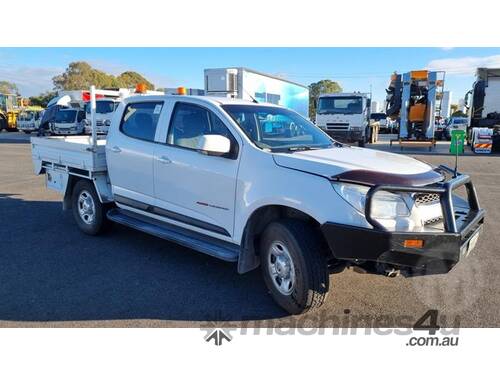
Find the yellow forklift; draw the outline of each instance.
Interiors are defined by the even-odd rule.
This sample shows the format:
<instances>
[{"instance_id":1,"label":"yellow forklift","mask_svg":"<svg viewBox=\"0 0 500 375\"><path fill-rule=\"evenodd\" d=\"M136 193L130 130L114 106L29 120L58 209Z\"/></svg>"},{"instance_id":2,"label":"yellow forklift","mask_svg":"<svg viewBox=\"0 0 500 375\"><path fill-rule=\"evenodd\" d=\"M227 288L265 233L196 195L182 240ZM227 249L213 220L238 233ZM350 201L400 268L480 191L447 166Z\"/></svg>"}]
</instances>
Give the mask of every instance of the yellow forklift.
<instances>
[{"instance_id":1,"label":"yellow forklift","mask_svg":"<svg viewBox=\"0 0 500 375\"><path fill-rule=\"evenodd\" d=\"M390 84L387 90L386 107L386 115L399 123L399 135L397 140L391 140L390 144L397 142L402 150L403 146L413 147L428 147L430 151L437 144L434 137L436 116L440 116L441 101L443 97L444 83L444 72L436 72L424 70L416 70L401 75L396 73L392 75Z\"/></svg>"},{"instance_id":2,"label":"yellow forklift","mask_svg":"<svg viewBox=\"0 0 500 375\"><path fill-rule=\"evenodd\" d=\"M18 96L14 94L10 94L0 93L0 131L4 129L11 132L17 131L17 116L20 110L18 100Z\"/></svg>"}]
</instances>

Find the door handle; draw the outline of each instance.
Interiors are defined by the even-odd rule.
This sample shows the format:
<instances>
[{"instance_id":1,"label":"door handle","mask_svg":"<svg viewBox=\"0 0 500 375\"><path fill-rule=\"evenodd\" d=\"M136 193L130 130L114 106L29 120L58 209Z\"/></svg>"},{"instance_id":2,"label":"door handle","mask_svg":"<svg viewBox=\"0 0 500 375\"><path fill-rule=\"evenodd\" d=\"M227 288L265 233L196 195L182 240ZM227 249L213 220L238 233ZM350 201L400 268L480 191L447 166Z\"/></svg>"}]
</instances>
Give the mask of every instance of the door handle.
<instances>
[{"instance_id":1,"label":"door handle","mask_svg":"<svg viewBox=\"0 0 500 375\"><path fill-rule=\"evenodd\" d=\"M165 156L160 156L159 158L158 156L158 161L163 164L169 164L173 162L167 157Z\"/></svg>"},{"instance_id":2,"label":"door handle","mask_svg":"<svg viewBox=\"0 0 500 375\"><path fill-rule=\"evenodd\" d=\"M121 149L117 146L115 146L110 149L110 150L115 153L117 153L121 152Z\"/></svg>"}]
</instances>

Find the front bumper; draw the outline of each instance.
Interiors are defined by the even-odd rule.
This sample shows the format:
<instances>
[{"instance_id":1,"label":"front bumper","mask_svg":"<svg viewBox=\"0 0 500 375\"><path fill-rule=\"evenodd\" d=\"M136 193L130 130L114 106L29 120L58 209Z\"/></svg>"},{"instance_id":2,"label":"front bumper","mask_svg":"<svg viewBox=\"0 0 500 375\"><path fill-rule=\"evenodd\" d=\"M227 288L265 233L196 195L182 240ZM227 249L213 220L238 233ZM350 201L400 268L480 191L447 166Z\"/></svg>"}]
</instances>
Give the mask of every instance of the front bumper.
<instances>
[{"instance_id":1,"label":"front bumper","mask_svg":"<svg viewBox=\"0 0 500 375\"><path fill-rule=\"evenodd\" d=\"M401 186L379 185L372 187L368 193L365 216L374 229L327 222L320 227L334 257L338 259L358 262L369 261L416 269L425 269L440 273L446 273L458 262L472 251L483 226L485 213L479 206L476 193L469 176L461 175L446 182L423 188L412 188ZM369 212L371 200L377 190L398 191L432 192L441 194L441 205L443 210L444 232L395 232L387 231L371 217ZM468 211L461 208L457 209L453 208L452 191L462 185L466 186L469 205ZM420 248L405 247L405 240L422 240L424 245Z\"/></svg>"},{"instance_id":2,"label":"front bumper","mask_svg":"<svg viewBox=\"0 0 500 375\"><path fill-rule=\"evenodd\" d=\"M58 128L54 128L54 133L57 135L78 135L82 133L82 131L77 129L70 129Z\"/></svg>"},{"instance_id":3,"label":"front bumper","mask_svg":"<svg viewBox=\"0 0 500 375\"><path fill-rule=\"evenodd\" d=\"M336 140L349 143L349 142L353 142L358 141L363 139L363 131L361 130L354 130L356 131L348 130L332 130L324 129L322 130L328 134L328 135Z\"/></svg>"}]
</instances>

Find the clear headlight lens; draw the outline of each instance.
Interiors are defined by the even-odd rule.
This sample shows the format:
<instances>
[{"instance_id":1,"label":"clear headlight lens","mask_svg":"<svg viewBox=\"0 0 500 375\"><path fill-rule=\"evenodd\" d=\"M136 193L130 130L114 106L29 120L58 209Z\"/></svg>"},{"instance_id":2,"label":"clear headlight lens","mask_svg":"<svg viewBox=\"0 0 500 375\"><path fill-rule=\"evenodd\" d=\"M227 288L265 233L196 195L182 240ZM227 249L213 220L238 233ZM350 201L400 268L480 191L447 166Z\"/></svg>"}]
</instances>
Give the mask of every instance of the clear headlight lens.
<instances>
[{"instance_id":1,"label":"clear headlight lens","mask_svg":"<svg viewBox=\"0 0 500 375\"><path fill-rule=\"evenodd\" d=\"M380 191L375 194L372 200L371 212L372 218L385 219L394 219L398 217L406 217L410 215L409 209L403 199L399 195L392 193L384 191Z\"/></svg>"},{"instance_id":2,"label":"clear headlight lens","mask_svg":"<svg viewBox=\"0 0 500 375\"><path fill-rule=\"evenodd\" d=\"M379 191L372 197L371 216L378 219L394 219L400 217L406 217L410 215L410 212L404 200L400 195L384 191ZM332 185L334 189L342 198L364 216L365 210L366 195L369 189L369 187L354 184L342 183L333 183Z\"/></svg>"},{"instance_id":3,"label":"clear headlight lens","mask_svg":"<svg viewBox=\"0 0 500 375\"><path fill-rule=\"evenodd\" d=\"M366 195L369 189L368 187L360 185L340 183L333 183L332 185L335 191L348 203L354 208L361 213L364 214L365 206Z\"/></svg>"},{"instance_id":4,"label":"clear headlight lens","mask_svg":"<svg viewBox=\"0 0 500 375\"><path fill-rule=\"evenodd\" d=\"M110 126L111 125L111 121L108 119L104 121L104 125L106 126Z\"/></svg>"}]
</instances>

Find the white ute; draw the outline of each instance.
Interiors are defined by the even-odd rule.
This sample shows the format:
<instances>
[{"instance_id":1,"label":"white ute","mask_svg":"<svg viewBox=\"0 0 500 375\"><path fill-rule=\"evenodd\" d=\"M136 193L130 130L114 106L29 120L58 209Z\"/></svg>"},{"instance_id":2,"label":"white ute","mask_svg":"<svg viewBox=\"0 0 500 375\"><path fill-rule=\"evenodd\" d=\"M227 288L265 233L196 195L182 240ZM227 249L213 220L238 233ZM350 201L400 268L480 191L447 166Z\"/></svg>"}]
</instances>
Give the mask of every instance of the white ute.
<instances>
[{"instance_id":1,"label":"white ute","mask_svg":"<svg viewBox=\"0 0 500 375\"><path fill-rule=\"evenodd\" d=\"M83 232L92 235L102 232L108 221L116 222L230 262L237 262L240 274L260 266L265 282L276 302L290 313L297 314L321 306L329 290L329 272L340 267L356 266L387 275L396 274L446 273L475 247L484 219L471 179L442 166L437 168L405 156L348 146L335 141L313 124L295 112L278 106L225 98L163 95L139 95L124 99L116 110L106 139L96 139L94 116L92 136L32 138L32 155L35 173L45 173L47 186L64 194L63 209L72 208L76 223ZM464 184L469 197L465 201L452 192ZM95 115L95 94L92 100Z\"/></svg>"}]
</instances>

